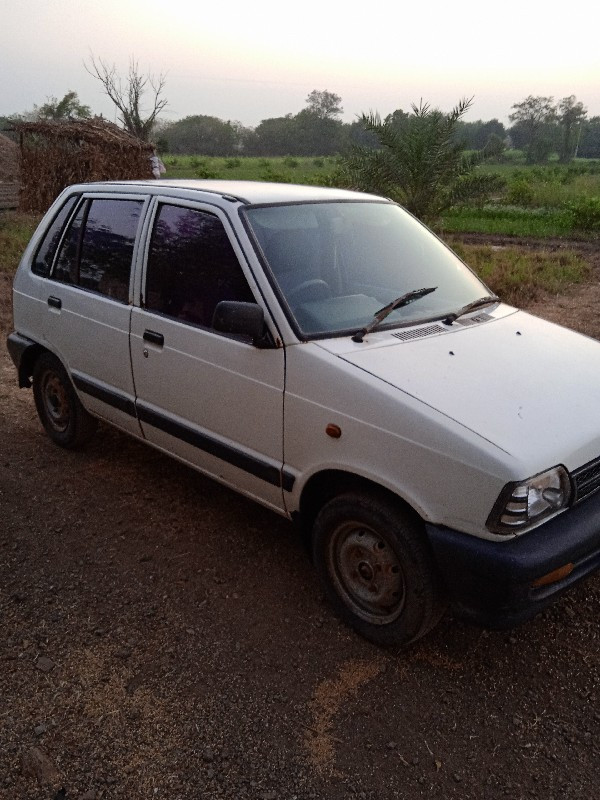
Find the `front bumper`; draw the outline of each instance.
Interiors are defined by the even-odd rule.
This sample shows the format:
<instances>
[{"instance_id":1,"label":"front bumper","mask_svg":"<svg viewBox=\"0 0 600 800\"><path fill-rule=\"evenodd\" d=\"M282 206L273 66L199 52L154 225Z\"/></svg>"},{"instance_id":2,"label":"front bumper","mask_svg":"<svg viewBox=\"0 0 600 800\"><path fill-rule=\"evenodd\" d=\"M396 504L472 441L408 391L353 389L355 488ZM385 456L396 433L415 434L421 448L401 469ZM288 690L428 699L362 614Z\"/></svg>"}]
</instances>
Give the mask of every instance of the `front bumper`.
<instances>
[{"instance_id":1,"label":"front bumper","mask_svg":"<svg viewBox=\"0 0 600 800\"><path fill-rule=\"evenodd\" d=\"M488 627L511 627L532 617L549 604L561 593L600 567L600 492L532 531L506 541L491 541L481 539L440 526L427 524L426 529L438 566L446 584L453 607L459 615ZM572 572L561 580L542 586L534 587L533 583L538 579L569 563L574 565Z\"/></svg>"}]
</instances>

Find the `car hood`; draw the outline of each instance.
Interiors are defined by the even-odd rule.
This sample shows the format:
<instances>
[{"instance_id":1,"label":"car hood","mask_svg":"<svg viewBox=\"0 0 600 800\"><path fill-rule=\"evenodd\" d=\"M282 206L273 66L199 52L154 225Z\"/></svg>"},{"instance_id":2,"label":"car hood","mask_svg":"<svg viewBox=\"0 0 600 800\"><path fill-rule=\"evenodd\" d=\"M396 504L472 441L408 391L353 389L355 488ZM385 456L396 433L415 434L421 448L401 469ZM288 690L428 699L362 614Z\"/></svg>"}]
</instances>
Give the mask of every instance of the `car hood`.
<instances>
[{"instance_id":1,"label":"car hood","mask_svg":"<svg viewBox=\"0 0 600 800\"><path fill-rule=\"evenodd\" d=\"M569 469L577 468L600 455L600 344L596 341L520 311L511 313L504 305L504 315L466 326L459 323L429 326L433 333L403 341L397 340L398 333L406 338L407 330L371 333L362 344L329 340L321 344L339 357L440 412L522 462L523 469L538 471L562 462Z\"/></svg>"}]
</instances>

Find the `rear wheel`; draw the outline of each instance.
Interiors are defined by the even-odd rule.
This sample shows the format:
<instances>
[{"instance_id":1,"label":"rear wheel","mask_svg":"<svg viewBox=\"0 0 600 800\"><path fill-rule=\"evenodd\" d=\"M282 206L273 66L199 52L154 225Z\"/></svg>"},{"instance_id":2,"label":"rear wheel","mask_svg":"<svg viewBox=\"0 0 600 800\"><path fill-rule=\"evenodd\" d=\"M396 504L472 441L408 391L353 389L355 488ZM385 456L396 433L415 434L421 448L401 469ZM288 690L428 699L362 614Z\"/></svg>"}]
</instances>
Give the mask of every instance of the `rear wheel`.
<instances>
[{"instance_id":1,"label":"rear wheel","mask_svg":"<svg viewBox=\"0 0 600 800\"><path fill-rule=\"evenodd\" d=\"M418 521L392 500L383 495L365 492L341 495L328 502L319 513L315 522L313 538L313 553L317 571L330 601L340 617L364 637L381 645L405 645L425 635L440 619L444 610L443 596L436 568Z\"/></svg>"},{"instance_id":2,"label":"rear wheel","mask_svg":"<svg viewBox=\"0 0 600 800\"><path fill-rule=\"evenodd\" d=\"M46 432L55 443L66 448L76 448L86 443L96 431L97 421L84 409L62 364L55 356L49 353L43 353L36 362L33 371L33 392L38 415Z\"/></svg>"}]
</instances>

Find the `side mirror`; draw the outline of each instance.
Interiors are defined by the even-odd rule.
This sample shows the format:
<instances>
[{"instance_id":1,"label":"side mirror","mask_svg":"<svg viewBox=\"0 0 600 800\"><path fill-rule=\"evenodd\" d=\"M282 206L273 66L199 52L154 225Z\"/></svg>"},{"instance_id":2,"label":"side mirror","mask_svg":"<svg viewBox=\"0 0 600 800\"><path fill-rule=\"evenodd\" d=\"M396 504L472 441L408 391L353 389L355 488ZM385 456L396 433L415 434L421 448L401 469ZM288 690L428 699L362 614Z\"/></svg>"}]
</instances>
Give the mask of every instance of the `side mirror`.
<instances>
[{"instance_id":1,"label":"side mirror","mask_svg":"<svg viewBox=\"0 0 600 800\"><path fill-rule=\"evenodd\" d=\"M237 301L220 301L217 305L213 314L212 327L219 332L248 336L256 346L264 346L263 338L265 333L264 313L262 308L257 304Z\"/></svg>"}]
</instances>

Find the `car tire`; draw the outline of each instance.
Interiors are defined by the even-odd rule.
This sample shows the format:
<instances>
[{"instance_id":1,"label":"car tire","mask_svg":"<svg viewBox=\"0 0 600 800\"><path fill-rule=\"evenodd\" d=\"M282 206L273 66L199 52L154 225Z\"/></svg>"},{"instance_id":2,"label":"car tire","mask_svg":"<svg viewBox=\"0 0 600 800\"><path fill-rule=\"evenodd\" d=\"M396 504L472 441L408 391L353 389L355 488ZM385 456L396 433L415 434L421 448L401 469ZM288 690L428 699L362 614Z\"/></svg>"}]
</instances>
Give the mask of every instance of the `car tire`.
<instances>
[{"instance_id":1,"label":"car tire","mask_svg":"<svg viewBox=\"0 0 600 800\"><path fill-rule=\"evenodd\" d=\"M69 449L75 449L85 444L95 433L98 421L86 411L79 400L67 372L59 360L50 353L46 352L39 357L34 366L33 373L33 391L37 412L44 429L52 440L60 446Z\"/></svg>"},{"instance_id":2,"label":"car tire","mask_svg":"<svg viewBox=\"0 0 600 800\"><path fill-rule=\"evenodd\" d=\"M422 637L438 623L445 609L443 592L437 570L418 517L384 494L354 492L337 496L325 504L315 520L312 543L315 567L330 602L341 619L370 641L386 646L404 646Z\"/></svg>"}]
</instances>

